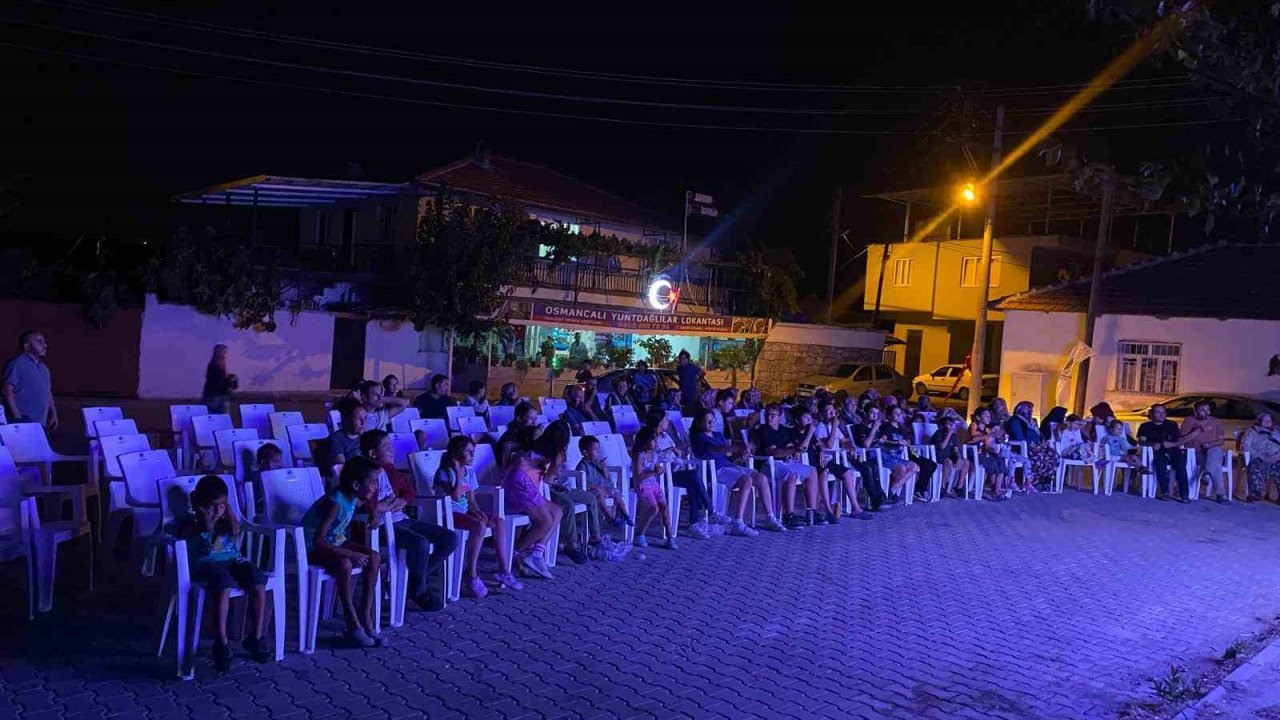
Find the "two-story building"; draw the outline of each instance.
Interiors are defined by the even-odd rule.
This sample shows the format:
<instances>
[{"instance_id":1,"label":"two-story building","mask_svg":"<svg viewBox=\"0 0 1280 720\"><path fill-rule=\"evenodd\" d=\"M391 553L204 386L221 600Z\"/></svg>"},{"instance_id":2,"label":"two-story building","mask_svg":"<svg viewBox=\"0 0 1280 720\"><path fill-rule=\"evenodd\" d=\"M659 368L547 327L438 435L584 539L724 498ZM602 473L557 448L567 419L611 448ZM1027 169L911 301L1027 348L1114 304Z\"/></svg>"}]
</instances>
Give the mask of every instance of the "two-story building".
<instances>
[{"instance_id":1,"label":"two-story building","mask_svg":"<svg viewBox=\"0 0 1280 720\"><path fill-rule=\"evenodd\" d=\"M934 222L937 215L955 206L955 188L943 187L884 193L868 196L898 204L905 210L903 241L868 244L863 308L892 324L891 334L905 343L893 354L897 370L909 378L948 363L962 363L972 348L975 320L982 290L980 266L984 217L980 207L950 217L943 223ZM1086 276L1091 272L1101 202L1077 190L1065 175L1008 179L997 183L998 221L995 234L987 302L1036 287ZM1147 256L1134 246L1145 247L1153 232L1168 234L1168 215L1139 203L1118 201L1113 218L1127 218L1127 222L1113 224L1110 264L1124 265ZM1003 326L1002 312L990 311L988 322L985 372L998 372ZM926 237L916 237L925 227L936 226Z\"/></svg>"}]
</instances>

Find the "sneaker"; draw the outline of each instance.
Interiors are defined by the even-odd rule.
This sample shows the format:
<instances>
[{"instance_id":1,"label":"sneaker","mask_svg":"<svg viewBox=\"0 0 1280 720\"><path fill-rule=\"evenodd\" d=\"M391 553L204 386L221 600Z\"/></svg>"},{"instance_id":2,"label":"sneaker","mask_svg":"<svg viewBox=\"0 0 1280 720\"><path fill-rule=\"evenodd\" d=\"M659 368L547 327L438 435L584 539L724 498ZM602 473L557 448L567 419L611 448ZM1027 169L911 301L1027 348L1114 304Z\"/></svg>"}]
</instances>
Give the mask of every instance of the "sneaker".
<instances>
[{"instance_id":1,"label":"sneaker","mask_svg":"<svg viewBox=\"0 0 1280 720\"><path fill-rule=\"evenodd\" d=\"M444 602L439 593L429 591L411 599L422 610L433 612L437 612L444 609Z\"/></svg>"},{"instance_id":2,"label":"sneaker","mask_svg":"<svg viewBox=\"0 0 1280 720\"><path fill-rule=\"evenodd\" d=\"M632 544L636 547L641 548L648 548L649 544L646 536L642 535L637 535L634 539Z\"/></svg>"},{"instance_id":3,"label":"sneaker","mask_svg":"<svg viewBox=\"0 0 1280 720\"><path fill-rule=\"evenodd\" d=\"M589 558L585 552L581 549L576 547L566 548L564 552L566 556L570 558L576 565L582 565L589 562Z\"/></svg>"},{"instance_id":4,"label":"sneaker","mask_svg":"<svg viewBox=\"0 0 1280 720\"><path fill-rule=\"evenodd\" d=\"M522 575L532 578L542 578L543 576L535 564L530 553L519 553L516 555L517 569Z\"/></svg>"},{"instance_id":5,"label":"sneaker","mask_svg":"<svg viewBox=\"0 0 1280 720\"><path fill-rule=\"evenodd\" d=\"M267 648L267 644L264 638L257 638L247 637L242 641L242 646L255 662L260 663L269 663L272 659L272 655Z\"/></svg>"},{"instance_id":6,"label":"sneaker","mask_svg":"<svg viewBox=\"0 0 1280 720\"><path fill-rule=\"evenodd\" d=\"M523 590L524 586L511 572L506 573L499 573L494 576L495 582L502 588L516 591Z\"/></svg>"},{"instance_id":7,"label":"sneaker","mask_svg":"<svg viewBox=\"0 0 1280 720\"><path fill-rule=\"evenodd\" d=\"M1214 501L1219 504L1229 504L1229 501L1225 495L1218 495Z\"/></svg>"},{"instance_id":8,"label":"sneaker","mask_svg":"<svg viewBox=\"0 0 1280 720\"><path fill-rule=\"evenodd\" d=\"M689 526L688 531L689 536L699 540L706 540L710 538L710 532L705 522L700 522Z\"/></svg>"},{"instance_id":9,"label":"sneaker","mask_svg":"<svg viewBox=\"0 0 1280 720\"><path fill-rule=\"evenodd\" d=\"M759 533L754 529L746 525L744 521L738 519L728 526L726 534L745 537L756 537Z\"/></svg>"},{"instance_id":10,"label":"sneaker","mask_svg":"<svg viewBox=\"0 0 1280 720\"><path fill-rule=\"evenodd\" d=\"M902 501L901 497L897 495L888 495L883 504L885 506L892 506L896 505Z\"/></svg>"},{"instance_id":11,"label":"sneaker","mask_svg":"<svg viewBox=\"0 0 1280 720\"><path fill-rule=\"evenodd\" d=\"M808 524L805 519L793 513L787 513L784 517L782 524L788 529L799 529L807 526ZM777 519L771 522L777 523Z\"/></svg>"},{"instance_id":12,"label":"sneaker","mask_svg":"<svg viewBox=\"0 0 1280 720\"><path fill-rule=\"evenodd\" d=\"M374 634L369 634L374 643L374 647L382 648L383 647L387 647L389 643L388 637L380 633L372 633Z\"/></svg>"},{"instance_id":13,"label":"sneaker","mask_svg":"<svg viewBox=\"0 0 1280 720\"><path fill-rule=\"evenodd\" d=\"M734 521L729 516L719 513L715 513L713 512L710 517L710 523L721 525L733 525Z\"/></svg>"},{"instance_id":14,"label":"sneaker","mask_svg":"<svg viewBox=\"0 0 1280 720\"><path fill-rule=\"evenodd\" d=\"M535 572L541 577L548 580L553 580L554 578L547 565L544 553L540 550L535 550L529 553L529 561L533 567Z\"/></svg>"},{"instance_id":15,"label":"sneaker","mask_svg":"<svg viewBox=\"0 0 1280 720\"><path fill-rule=\"evenodd\" d=\"M669 550L674 550L678 549L677 541L675 537L669 537L662 545L662 547Z\"/></svg>"},{"instance_id":16,"label":"sneaker","mask_svg":"<svg viewBox=\"0 0 1280 720\"><path fill-rule=\"evenodd\" d=\"M782 524L776 517L769 517L763 526L765 529L774 532L787 532L787 527Z\"/></svg>"},{"instance_id":17,"label":"sneaker","mask_svg":"<svg viewBox=\"0 0 1280 720\"><path fill-rule=\"evenodd\" d=\"M824 526L830 524L835 516L829 513L815 513L811 511L810 514L810 524L813 525Z\"/></svg>"},{"instance_id":18,"label":"sneaker","mask_svg":"<svg viewBox=\"0 0 1280 720\"><path fill-rule=\"evenodd\" d=\"M839 523L839 516L833 513L827 513L824 518L825 522L832 525Z\"/></svg>"},{"instance_id":19,"label":"sneaker","mask_svg":"<svg viewBox=\"0 0 1280 720\"><path fill-rule=\"evenodd\" d=\"M485 598L488 594L488 589L483 581L478 575L469 581L468 588L468 594L473 597L478 598Z\"/></svg>"},{"instance_id":20,"label":"sneaker","mask_svg":"<svg viewBox=\"0 0 1280 720\"><path fill-rule=\"evenodd\" d=\"M229 644L215 643L212 650L212 657L214 666L217 671L224 674L230 670L232 662L232 656Z\"/></svg>"},{"instance_id":21,"label":"sneaker","mask_svg":"<svg viewBox=\"0 0 1280 720\"><path fill-rule=\"evenodd\" d=\"M615 527L620 529L628 526L628 520L623 515L619 514L614 517L612 522Z\"/></svg>"},{"instance_id":22,"label":"sneaker","mask_svg":"<svg viewBox=\"0 0 1280 720\"><path fill-rule=\"evenodd\" d=\"M854 520L860 520L865 521L874 519L874 515L864 510L864 511L847 515L845 516Z\"/></svg>"},{"instance_id":23,"label":"sneaker","mask_svg":"<svg viewBox=\"0 0 1280 720\"><path fill-rule=\"evenodd\" d=\"M344 638L351 644L356 647L372 648L376 646L376 641L366 633L364 629L357 626L357 627L344 633Z\"/></svg>"}]
</instances>

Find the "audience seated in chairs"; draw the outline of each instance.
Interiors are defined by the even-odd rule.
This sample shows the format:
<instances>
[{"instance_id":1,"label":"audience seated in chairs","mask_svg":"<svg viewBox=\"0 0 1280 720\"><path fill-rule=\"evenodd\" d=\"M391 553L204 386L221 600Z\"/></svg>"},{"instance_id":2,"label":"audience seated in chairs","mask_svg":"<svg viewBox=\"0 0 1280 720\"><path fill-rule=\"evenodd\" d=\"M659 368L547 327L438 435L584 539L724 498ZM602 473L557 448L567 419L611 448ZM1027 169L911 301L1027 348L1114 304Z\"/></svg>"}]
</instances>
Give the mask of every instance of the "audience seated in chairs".
<instances>
[{"instance_id":1,"label":"audience seated in chairs","mask_svg":"<svg viewBox=\"0 0 1280 720\"><path fill-rule=\"evenodd\" d=\"M434 490L448 497L454 528L468 531L464 560L463 575L469 595L478 598L486 597L489 589L480 576L479 561L486 530L492 530L499 571L492 577L493 586L518 592L525 587L513 574L506 555L501 549L507 545L507 535L511 530L503 519L487 514L480 509L474 496L479 484L473 467L475 444L469 437L459 435L450 439L448 447L433 480Z\"/></svg>"},{"instance_id":2,"label":"audience seated in chairs","mask_svg":"<svg viewBox=\"0 0 1280 720\"><path fill-rule=\"evenodd\" d=\"M413 406L419 410L420 417L426 419L443 419L447 417L446 408L455 406L455 402L449 394L449 380L445 375L437 374L430 379L428 392L418 396L413 402Z\"/></svg>"}]
</instances>

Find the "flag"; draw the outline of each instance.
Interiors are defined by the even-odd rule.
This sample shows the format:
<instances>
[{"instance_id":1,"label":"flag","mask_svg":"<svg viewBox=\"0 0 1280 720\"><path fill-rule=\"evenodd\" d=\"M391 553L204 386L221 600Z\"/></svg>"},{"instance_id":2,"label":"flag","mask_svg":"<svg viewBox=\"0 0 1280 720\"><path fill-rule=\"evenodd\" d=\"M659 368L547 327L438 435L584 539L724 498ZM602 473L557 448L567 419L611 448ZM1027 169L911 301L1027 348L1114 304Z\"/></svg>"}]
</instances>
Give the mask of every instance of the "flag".
<instances>
[{"instance_id":1,"label":"flag","mask_svg":"<svg viewBox=\"0 0 1280 720\"><path fill-rule=\"evenodd\" d=\"M718 212L715 206L715 201L713 197L705 194L688 191L686 194L686 215L691 214L697 214L712 217L718 217Z\"/></svg>"},{"instance_id":2,"label":"flag","mask_svg":"<svg viewBox=\"0 0 1280 720\"><path fill-rule=\"evenodd\" d=\"M1059 406L1069 407L1069 401L1066 395L1069 390L1073 371L1078 364L1089 358L1094 354L1092 348L1081 341L1077 341L1068 354L1057 383L1055 395Z\"/></svg>"}]
</instances>

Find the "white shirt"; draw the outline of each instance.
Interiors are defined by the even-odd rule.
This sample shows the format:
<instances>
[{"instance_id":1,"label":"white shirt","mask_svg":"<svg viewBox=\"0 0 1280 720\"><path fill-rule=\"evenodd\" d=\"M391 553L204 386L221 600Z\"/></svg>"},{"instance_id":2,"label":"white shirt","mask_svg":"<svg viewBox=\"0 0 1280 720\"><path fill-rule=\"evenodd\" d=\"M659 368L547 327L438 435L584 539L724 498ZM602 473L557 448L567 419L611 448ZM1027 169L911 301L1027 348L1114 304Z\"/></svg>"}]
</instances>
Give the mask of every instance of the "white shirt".
<instances>
[{"instance_id":1,"label":"white shirt","mask_svg":"<svg viewBox=\"0 0 1280 720\"><path fill-rule=\"evenodd\" d=\"M385 471L380 471L379 476L379 503L397 499L388 476ZM403 511L395 511L385 513L385 521L393 524L404 520L406 517Z\"/></svg>"},{"instance_id":2,"label":"white shirt","mask_svg":"<svg viewBox=\"0 0 1280 720\"><path fill-rule=\"evenodd\" d=\"M389 425L388 412L386 408L372 412L368 412L366 416L365 431L374 430L381 430L390 431Z\"/></svg>"}]
</instances>

